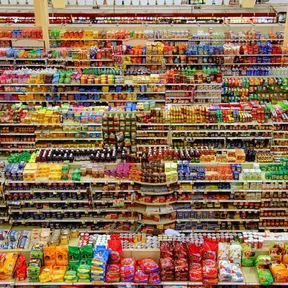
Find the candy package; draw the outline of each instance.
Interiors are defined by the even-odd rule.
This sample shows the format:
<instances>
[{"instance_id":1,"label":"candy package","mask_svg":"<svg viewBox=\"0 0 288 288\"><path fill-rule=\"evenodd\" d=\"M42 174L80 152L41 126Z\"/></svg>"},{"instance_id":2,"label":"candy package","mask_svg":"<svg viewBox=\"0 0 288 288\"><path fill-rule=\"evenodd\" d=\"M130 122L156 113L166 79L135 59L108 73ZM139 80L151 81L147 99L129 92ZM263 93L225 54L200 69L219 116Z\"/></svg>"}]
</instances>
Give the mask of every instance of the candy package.
<instances>
[{"instance_id":1,"label":"candy package","mask_svg":"<svg viewBox=\"0 0 288 288\"><path fill-rule=\"evenodd\" d=\"M93 257L93 249L92 245L86 245L84 246L83 246L79 249L81 249L81 256L82 260L84 258L92 259Z\"/></svg>"},{"instance_id":2,"label":"candy package","mask_svg":"<svg viewBox=\"0 0 288 288\"><path fill-rule=\"evenodd\" d=\"M232 282L242 282L244 281L243 274L241 269L238 265L232 264Z\"/></svg>"},{"instance_id":3,"label":"candy package","mask_svg":"<svg viewBox=\"0 0 288 288\"><path fill-rule=\"evenodd\" d=\"M271 257L268 255L258 255L255 261L255 264L256 268L261 269L268 269L270 264L271 264Z\"/></svg>"},{"instance_id":4,"label":"candy package","mask_svg":"<svg viewBox=\"0 0 288 288\"><path fill-rule=\"evenodd\" d=\"M45 247L43 248L44 258L44 266L48 267L51 266L55 265L55 247Z\"/></svg>"},{"instance_id":5,"label":"candy package","mask_svg":"<svg viewBox=\"0 0 288 288\"><path fill-rule=\"evenodd\" d=\"M228 243L224 243L220 242L219 244L218 242L218 260L228 260L229 258L229 253L230 245Z\"/></svg>"},{"instance_id":6,"label":"candy package","mask_svg":"<svg viewBox=\"0 0 288 288\"><path fill-rule=\"evenodd\" d=\"M222 282L231 282L232 276L232 264L227 260L220 260L218 264L219 270L219 281Z\"/></svg>"},{"instance_id":7,"label":"candy package","mask_svg":"<svg viewBox=\"0 0 288 288\"><path fill-rule=\"evenodd\" d=\"M79 263L81 258L81 255L80 248L76 246L68 246L68 258L69 264L72 263Z\"/></svg>"},{"instance_id":8,"label":"candy package","mask_svg":"<svg viewBox=\"0 0 288 288\"><path fill-rule=\"evenodd\" d=\"M202 264L200 263L190 263L189 266L189 280L192 282L202 282L202 277L203 279L202 272Z\"/></svg>"},{"instance_id":9,"label":"candy package","mask_svg":"<svg viewBox=\"0 0 288 288\"><path fill-rule=\"evenodd\" d=\"M161 241L160 244L160 257L163 258L173 258L173 244L169 241Z\"/></svg>"},{"instance_id":10,"label":"candy package","mask_svg":"<svg viewBox=\"0 0 288 288\"><path fill-rule=\"evenodd\" d=\"M174 262L172 258L168 257L164 258L160 258L159 265L160 263L160 273L162 282L163 281L173 281L175 280L174 269Z\"/></svg>"},{"instance_id":11,"label":"candy package","mask_svg":"<svg viewBox=\"0 0 288 288\"><path fill-rule=\"evenodd\" d=\"M27 268L26 259L24 255L22 254L18 257L16 265L16 276L18 281L24 281L27 277Z\"/></svg>"},{"instance_id":12,"label":"candy package","mask_svg":"<svg viewBox=\"0 0 288 288\"><path fill-rule=\"evenodd\" d=\"M134 278L136 263L135 259L133 258L125 258L121 260L121 269L120 267L121 281L124 282L133 282Z\"/></svg>"},{"instance_id":13,"label":"candy package","mask_svg":"<svg viewBox=\"0 0 288 288\"><path fill-rule=\"evenodd\" d=\"M61 247L57 246L55 249L55 255L56 261L55 261L57 266L67 266L68 264L68 251L66 247Z\"/></svg>"},{"instance_id":14,"label":"candy package","mask_svg":"<svg viewBox=\"0 0 288 288\"><path fill-rule=\"evenodd\" d=\"M188 281L189 277L189 270L188 261L186 259L182 258L181 259L179 258L180 259L175 259L174 263L175 267L175 280L178 281Z\"/></svg>"},{"instance_id":15,"label":"candy package","mask_svg":"<svg viewBox=\"0 0 288 288\"><path fill-rule=\"evenodd\" d=\"M254 244L248 243L242 243L242 267L253 267L254 265L255 260L255 256L256 248Z\"/></svg>"},{"instance_id":16,"label":"candy package","mask_svg":"<svg viewBox=\"0 0 288 288\"><path fill-rule=\"evenodd\" d=\"M5 261L1 268L0 269L0 280L11 280L13 277L14 270L18 256L18 253L16 252L8 252L10 253L6 253L6 256Z\"/></svg>"},{"instance_id":17,"label":"candy package","mask_svg":"<svg viewBox=\"0 0 288 288\"><path fill-rule=\"evenodd\" d=\"M283 254L284 246L282 243L274 242L270 244L269 249L269 254L271 258L272 261L281 261L282 259Z\"/></svg>"},{"instance_id":18,"label":"candy package","mask_svg":"<svg viewBox=\"0 0 288 288\"><path fill-rule=\"evenodd\" d=\"M139 269L137 269L135 273L134 280L135 283L148 283L149 279L149 274L144 272L143 270Z\"/></svg>"},{"instance_id":19,"label":"candy package","mask_svg":"<svg viewBox=\"0 0 288 288\"><path fill-rule=\"evenodd\" d=\"M149 273L158 272L159 270L159 266L153 259L147 258L143 258L145 259L141 259L137 262L142 271L149 274Z\"/></svg>"},{"instance_id":20,"label":"candy package","mask_svg":"<svg viewBox=\"0 0 288 288\"><path fill-rule=\"evenodd\" d=\"M177 258L181 258L188 259L188 252L186 243L181 242L177 241L176 243L175 241L174 248L174 257Z\"/></svg>"},{"instance_id":21,"label":"candy package","mask_svg":"<svg viewBox=\"0 0 288 288\"><path fill-rule=\"evenodd\" d=\"M150 272L148 283L151 285L157 285L161 283L160 274L159 272L152 272L151 274Z\"/></svg>"},{"instance_id":22,"label":"candy package","mask_svg":"<svg viewBox=\"0 0 288 288\"><path fill-rule=\"evenodd\" d=\"M241 253L242 249L240 244L236 243L230 245L229 254L229 260L232 264L239 265L240 267L241 263Z\"/></svg>"},{"instance_id":23,"label":"candy package","mask_svg":"<svg viewBox=\"0 0 288 288\"><path fill-rule=\"evenodd\" d=\"M202 259L202 248L201 246L194 243L190 243L188 247L189 257L189 262L192 263L201 263Z\"/></svg>"},{"instance_id":24,"label":"candy package","mask_svg":"<svg viewBox=\"0 0 288 288\"><path fill-rule=\"evenodd\" d=\"M273 277L269 269L257 269L258 278L260 285L270 285L274 282Z\"/></svg>"},{"instance_id":25,"label":"candy package","mask_svg":"<svg viewBox=\"0 0 288 288\"><path fill-rule=\"evenodd\" d=\"M43 267L39 276L39 281L42 283L51 282L52 278L51 279L52 272L52 268L51 266L49 267Z\"/></svg>"},{"instance_id":26,"label":"candy package","mask_svg":"<svg viewBox=\"0 0 288 288\"><path fill-rule=\"evenodd\" d=\"M287 282L288 276L288 270L286 266L284 264L280 263L272 263L270 266L270 270L273 276L275 282L278 283L283 283Z\"/></svg>"},{"instance_id":27,"label":"candy package","mask_svg":"<svg viewBox=\"0 0 288 288\"><path fill-rule=\"evenodd\" d=\"M66 272L66 267L64 266L54 266L53 269L51 277L51 281L54 282L62 282L64 281L64 277Z\"/></svg>"},{"instance_id":28,"label":"candy package","mask_svg":"<svg viewBox=\"0 0 288 288\"><path fill-rule=\"evenodd\" d=\"M109 240L108 243L108 248L110 251L109 263L114 264L120 263L122 256L122 248L121 241L119 240Z\"/></svg>"},{"instance_id":29,"label":"candy package","mask_svg":"<svg viewBox=\"0 0 288 288\"><path fill-rule=\"evenodd\" d=\"M121 278L120 273L120 265L118 264L109 264L107 265L106 276L105 281L108 283L115 283L120 282Z\"/></svg>"},{"instance_id":30,"label":"candy package","mask_svg":"<svg viewBox=\"0 0 288 288\"><path fill-rule=\"evenodd\" d=\"M203 250L203 259L217 260L217 255L218 243L215 241L207 239L207 240L204 241Z\"/></svg>"},{"instance_id":31,"label":"candy package","mask_svg":"<svg viewBox=\"0 0 288 288\"><path fill-rule=\"evenodd\" d=\"M288 243L285 243L284 246L283 257L282 261L284 264L288 264Z\"/></svg>"},{"instance_id":32,"label":"candy package","mask_svg":"<svg viewBox=\"0 0 288 288\"><path fill-rule=\"evenodd\" d=\"M217 263L215 260L207 259L205 260L203 260L203 278L217 278L218 274Z\"/></svg>"}]
</instances>

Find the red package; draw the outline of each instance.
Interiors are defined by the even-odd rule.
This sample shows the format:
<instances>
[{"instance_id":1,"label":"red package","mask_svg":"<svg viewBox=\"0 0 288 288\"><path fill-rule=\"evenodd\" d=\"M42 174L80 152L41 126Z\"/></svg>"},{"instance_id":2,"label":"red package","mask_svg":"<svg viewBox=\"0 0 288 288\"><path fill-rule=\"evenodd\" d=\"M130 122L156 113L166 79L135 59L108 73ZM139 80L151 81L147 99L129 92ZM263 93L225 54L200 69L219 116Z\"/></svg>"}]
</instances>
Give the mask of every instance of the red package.
<instances>
[{"instance_id":1,"label":"red package","mask_svg":"<svg viewBox=\"0 0 288 288\"><path fill-rule=\"evenodd\" d=\"M153 272L155 273L150 273L149 278L149 284L153 285L160 284L161 282L160 276L159 272Z\"/></svg>"},{"instance_id":2,"label":"red package","mask_svg":"<svg viewBox=\"0 0 288 288\"><path fill-rule=\"evenodd\" d=\"M158 272L159 270L159 266L153 259L149 258L143 258L145 259L140 259L138 262L138 264L140 267L144 272L150 274L148 273Z\"/></svg>"},{"instance_id":3,"label":"red package","mask_svg":"<svg viewBox=\"0 0 288 288\"><path fill-rule=\"evenodd\" d=\"M175 241L174 250L174 254L175 258L181 258L188 259L188 252L186 243L181 242L177 241L176 243Z\"/></svg>"},{"instance_id":4,"label":"red package","mask_svg":"<svg viewBox=\"0 0 288 288\"><path fill-rule=\"evenodd\" d=\"M160 257L163 258L169 258L169 257L173 258L173 246L172 242L168 241L164 241L160 242Z\"/></svg>"},{"instance_id":5,"label":"red package","mask_svg":"<svg viewBox=\"0 0 288 288\"><path fill-rule=\"evenodd\" d=\"M109 283L113 283L120 282L121 279L120 274L120 266L116 264L108 264L107 267L105 279L105 282Z\"/></svg>"},{"instance_id":6,"label":"red package","mask_svg":"<svg viewBox=\"0 0 288 288\"><path fill-rule=\"evenodd\" d=\"M26 260L25 256L21 254L18 258L17 260L16 269L16 273L17 279L18 281L22 281L26 280L27 276L27 267Z\"/></svg>"},{"instance_id":7,"label":"red package","mask_svg":"<svg viewBox=\"0 0 288 288\"><path fill-rule=\"evenodd\" d=\"M189 257L190 264L191 263L201 263L202 259L202 250L201 246L197 245L194 243L190 243L188 247Z\"/></svg>"},{"instance_id":8,"label":"red package","mask_svg":"<svg viewBox=\"0 0 288 288\"><path fill-rule=\"evenodd\" d=\"M186 259L182 258L180 259L176 259L174 263L175 265L175 280L178 281L187 281L189 280L188 265L188 261Z\"/></svg>"},{"instance_id":9,"label":"red package","mask_svg":"<svg viewBox=\"0 0 288 288\"><path fill-rule=\"evenodd\" d=\"M213 260L207 259L203 261L203 277L204 279L211 278L218 278L218 273L217 262Z\"/></svg>"},{"instance_id":10,"label":"red package","mask_svg":"<svg viewBox=\"0 0 288 288\"><path fill-rule=\"evenodd\" d=\"M218 243L215 241L207 239L208 240L205 240L203 247L203 257L204 259L217 260L217 255Z\"/></svg>"},{"instance_id":11,"label":"red package","mask_svg":"<svg viewBox=\"0 0 288 288\"><path fill-rule=\"evenodd\" d=\"M143 270L139 269L137 269L136 273L135 271L134 282L137 283L148 283L149 278L149 274L144 272Z\"/></svg>"},{"instance_id":12,"label":"red package","mask_svg":"<svg viewBox=\"0 0 288 288\"><path fill-rule=\"evenodd\" d=\"M199 263L193 263L189 265L189 278L191 282L202 282L203 277L202 274L202 265Z\"/></svg>"},{"instance_id":13,"label":"red package","mask_svg":"<svg viewBox=\"0 0 288 288\"><path fill-rule=\"evenodd\" d=\"M211 278L207 279L203 279L203 284L208 286L212 285L216 285L218 282L218 278Z\"/></svg>"},{"instance_id":14,"label":"red package","mask_svg":"<svg viewBox=\"0 0 288 288\"><path fill-rule=\"evenodd\" d=\"M160 258L160 270L161 280L164 281L173 281L175 280L174 269L174 262L172 258L166 257L168 258Z\"/></svg>"},{"instance_id":15,"label":"red package","mask_svg":"<svg viewBox=\"0 0 288 288\"><path fill-rule=\"evenodd\" d=\"M116 264L116 263L120 263L122 256L122 245L120 240L108 240L108 249L110 250L109 263Z\"/></svg>"}]
</instances>

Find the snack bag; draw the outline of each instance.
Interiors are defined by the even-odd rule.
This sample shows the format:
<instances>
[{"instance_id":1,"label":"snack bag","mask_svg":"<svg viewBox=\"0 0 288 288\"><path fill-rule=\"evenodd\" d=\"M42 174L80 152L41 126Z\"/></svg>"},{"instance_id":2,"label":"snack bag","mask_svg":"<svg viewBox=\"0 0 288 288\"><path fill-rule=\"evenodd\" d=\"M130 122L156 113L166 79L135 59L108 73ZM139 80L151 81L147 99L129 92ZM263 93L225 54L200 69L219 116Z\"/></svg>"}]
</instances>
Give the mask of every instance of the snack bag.
<instances>
[{"instance_id":1,"label":"snack bag","mask_svg":"<svg viewBox=\"0 0 288 288\"><path fill-rule=\"evenodd\" d=\"M202 264L200 263L191 263L189 266L189 280L192 282L202 282L203 275L202 274Z\"/></svg>"},{"instance_id":2,"label":"snack bag","mask_svg":"<svg viewBox=\"0 0 288 288\"><path fill-rule=\"evenodd\" d=\"M145 259L140 259L138 262L138 264L142 271L148 274L151 273L158 272L159 270L159 266L153 259L147 258Z\"/></svg>"},{"instance_id":3,"label":"snack bag","mask_svg":"<svg viewBox=\"0 0 288 288\"><path fill-rule=\"evenodd\" d=\"M174 261L175 269L175 280L178 281L188 281L189 277L189 267L188 262L187 260L183 258L179 258Z\"/></svg>"},{"instance_id":4,"label":"snack bag","mask_svg":"<svg viewBox=\"0 0 288 288\"><path fill-rule=\"evenodd\" d=\"M54 282L64 282L64 278L66 271L66 267L62 266L54 266L53 269L51 277L51 281Z\"/></svg>"},{"instance_id":5,"label":"snack bag","mask_svg":"<svg viewBox=\"0 0 288 288\"><path fill-rule=\"evenodd\" d=\"M108 243L108 248L110 251L109 263L114 264L120 263L122 256L122 248L121 241L119 240L109 240Z\"/></svg>"},{"instance_id":6,"label":"snack bag","mask_svg":"<svg viewBox=\"0 0 288 288\"><path fill-rule=\"evenodd\" d=\"M268 255L258 255L255 261L255 265L257 269L268 269L268 268L271 263L271 257Z\"/></svg>"},{"instance_id":7,"label":"snack bag","mask_svg":"<svg viewBox=\"0 0 288 288\"><path fill-rule=\"evenodd\" d=\"M242 263L241 261L242 267L252 267L254 266L255 258L256 247L254 244L246 243L242 243Z\"/></svg>"},{"instance_id":8,"label":"snack bag","mask_svg":"<svg viewBox=\"0 0 288 288\"><path fill-rule=\"evenodd\" d=\"M161 241L160 244L160 258L173 258L173 244L169 241Z\"/></svg>"},{"instance_id":9,"label":"snack bag","mask_svg":"<svg viewBox=\"0 0 288 288\"><path fill-rule=\"evenodd\" d=\"M232 282L242 282L244 281L243 274L241 268L237 265L232 265L232 274L231 272L232 278Z\"/></svg>"},{"instance_id":10,"label":"snack bag","mask_svg":"<svg viewBox=\"0 0 288 288\"><path fill-rule=\"evenodd\" d=\"M55 265L55 247L45 247L43 248L44 258L44 266L48 266L47 267Z\"/></svg>"},{"instance_id":11,"label":"snack bag","mask_svg":"<svg viewBox=\"0 0 288 288\"><path fill-rule=\"evenodd\" d=\"M107 265L106 276L105 281L108 283L115 283L120 282L121 278L120 273L120 265L118 264L109 264Z\"/></svg>"},{"instance_id":12,"label":"snack bag","mask_svg":"<svg viewBox=\"0 0 288 288\"><path fill-rule=\"evenodd\" d=\"M272 263L270 266L270 270L276 283L283 283L287 282L288 276L288 270L284 264L280 263Z\"/></svg>"},{"instance_id":13,"label":"snack bag","mask_svg":"<svg viewBox=\"0 0 288 288\"><path fill-rule=\"evenodd\" d=\"M231 245L230 244L229 255L229 261L233 264L240 266L241 264L241 253L242 249L240 244L235 243Z\"/></svg>"},{"instance_id":14,"label":"snack bag","mask_svg":"<svg viewBox=\"0 0 288 288\"><path fill-rule=\"evenodd\" d=\"M68 246L68 260L69 264L72 263L79 263L81 258L81 252L79 247L73 246Z\"/></svg>"},{"instance_id":15,"label":"snack bag","mask_svg":"<svg viewBox=\"0 0 288 288\"><path fill-rule=\"evenodd\" d=\"M208 240L205 240L203 247L203 259L207 259L216 261L217 259L217 255L218 243L215 241L207 239Z\"/></svg>"},{"instance_id":16,"label":"snack bag","mask_svg":"<svg viewBox=\"0 0 288 288\"><path fill-rule=\"evenodd\" d=\"M134 280L135 283L148 283L149 278L149 274L144 272L143 270L139 269L137 269L135 273Z\"/></svg>"},{"instance_id":17,"label":"snack bag","mask_svg":"<svg viewBox=\"0 0 288 288\"><path fill-rule=\"evenodd\" d=\"M174 269L174 262L172 258L168 257L164 258L160 258L159 262L160 264L160 270L161 280L164 281L173 281L175 280Z\"/></svg>"},{"instance_id":18,"label":"snack bag","mask_svg":"<svg viewBox=\"0 0 288 288\"><path fill-rule=\"evenodd\" d=\"M228 260L229 258L229 253L230 245L228 243L224 243L220 242L219 244L218 242L218 260Z\"/></svg>"},{"instance_id":19,"label":"snack bag","mask_svg":"<svg viewBox=\"0 0 288 288\"><path fill-rule=\"evenodd\" d=\"M55 250L56 261L55 261L57 266L67 266L68 264L68 251L66 247L56 247Z\"/></svg>"},{"instance_id":20,"label":"snack bag","mask_svg":"<svg viewBox=\"0 0 288 288\"><path fill-rule=\"evenodd\" d=\"M18 281L24 281L27 277L27 268L26 259L24 255L22 253L18 258L16 266L16 276Z\"/></svg>"},{"instance_id":21,"label":"snack bag","mask_svg":"<svg viewBox=\"0 0 288 288\"><path fill-rule=\"evenodd\" d=\"M157 285L161 283L160 274L159 272L152 272L154 273L150 273L148 283L151 285Z\"/></svg>"},{"instance_id":22,"label":"snack bag","mask_svg":"<svg viewBox=\"0 0 288 288\"><path fill-rule=\"evenodd\" d=\"M121 266L120 270L121 276L121 281L124 282L133 282L135 272L136 262L134 258L125 258L121 260Z\"/></svg>"},{"instance_id":23,"label":"snack bag","mask_svg":"<svg viewBox=\"0 0 288 288\"><path fill-rule=\"evenodd\" d=\"M227 260L220 260L218 265L219 269L219 281L224 282L231 282L232 276L232 264Z\"/></svg>"},{"instance_id":24,"label":"snack bag","mask_svg":"<svg viewBox=\"0 0 288 288\"><path fill-rule=\"evenodd\" d=\"M257 269L258 278L260 285L270 285L274 282L273 277L269 269Z\"/></svg>"},{"instance_id":25,"label":"snack bag","mask_svg":"<svg viewBox=\"0 0 288 288\"><path fill-rule=\"evenodd\" d=\"M288 243L285 243L284 246L284 250L282 262L285 264L288 264Z\"/></svg>"},{"instance_id":26,"label":"snack bag","mask_svg":"<svg viewBox=\"0 0 288 288\"><path fill-rule=\"evenodd\" d=\"M39 281L42 283L51 282L52 267L43 267L43 268L39 276Z\"/></svg>"},{"instance_id":27,"label":"snack bag","mask_svg":"<svg viewBox=\"0 0 288 288\"><path fill-rule=\"evenodd\" d=\"M186 243L181 242L177 241L176 243L175 241L174 248L174 257L179 259L181 258L188 259L188 251Z\"/></svg>"},{"instance_id":28,"label":"snack bag","mask_svg":"<svg viewBox=\"0 0 288 288\"><path fill-rule=\"evenodd\" d=\"M203 278L217 278L218 274L217 263L215 260L207 259L205 260L203 260Z\"/></svg>"},{"instance_id":29,"label":"snack bag","mask_svg":"<svg viewBox=\"0 0 288 288\"><path fill-rule=\"evenodd\" d=\"M190 243L188 247L189 256L189 260L190 264L193 263L201 263L202 261L202 248L194 243Z\"/></svg>"},{"instance_id":30,"label":"snack bag","mask_svg":"<svg viewBox=\"0 0 288 288\"><path fill-rule=\"evenodd\" d=\"M81 256L82 260L84 258L92 259L93 257L93 249L92 245L89 244L89 245L82 246L80 249L81 251Z\"/></svg>"},{"instance_id":31,"label":"snack bag","mask_svg":"<svg viewBox=\"0 0 288 288\"><path fill-rule=\"evenodd\" d=\"M8 252L10 253L6 253L6 258L4 264L0 270L0 280L11 280L13 277L14 270L18 256L18 253L16 252Z\"/></svg>"},{"instance_id":32,"label":"snack bag","mask_svg":"<svg viewBox=\"0 0 288 288\"><path fill-rule=\"evenodd\" d=\"M273 244L272 242L269 248L269 254L271 258L272 261L281 261L282 259L284 247L285 246L281 243L274 242Z\"/></svg>"}]
</instances>

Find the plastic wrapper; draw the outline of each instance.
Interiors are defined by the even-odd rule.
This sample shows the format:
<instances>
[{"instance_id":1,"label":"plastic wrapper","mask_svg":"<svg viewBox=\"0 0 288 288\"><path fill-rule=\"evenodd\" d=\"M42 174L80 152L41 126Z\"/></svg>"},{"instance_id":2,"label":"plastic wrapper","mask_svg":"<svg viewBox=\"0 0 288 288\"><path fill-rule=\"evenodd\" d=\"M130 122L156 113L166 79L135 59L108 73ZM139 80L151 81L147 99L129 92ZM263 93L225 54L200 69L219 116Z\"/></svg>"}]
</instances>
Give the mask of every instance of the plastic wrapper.
<instances>
[{"instance_id":1,"label":"plastic wrapper","mask_svg":"<svg viewBox=\"0 0 288 288\"><path fill-rule=\"evenodd\" d=\"M268 269L270 264L271 264L271 257L268 255L261 255L257 256L257 257L255 261L255 266L259 269Z\"/></svg>"},{"instance_id":2,"label":"plastic wrapper","mask_svg":"<svg viewBox=\"0 0 288 288\"><path fill-rule=\"evenodd\" d=\"M177 258L181 258L188 259L188 251L186 243L181 242L177 241L176 243L175 241L174 248L174 257Z\"/></svg>"},{"instance_id":3,"label":"plastic wrapper","mask_svg":"<svg viewBox=\"0 0 288 288\"><path fill-rule=\"evenodd\" d=\"M284 247L283 243L273 242L269 247L269 254L271 258L272 261L281 261L282 259L284 248Z\"/></svg>"},{"instance_id":4,"label":"plastic wrapper","mask_svg":"<svg viewBox=\"0 0 288 288\"><path fill-rule=\"evenodd\" d=\"M188 281L189 277L189 270L188 261L186 259L182 258L183 259L177 259L174 261L175 269L175 280L178 281Z\"/></svg>"},{"instance_id":5,"label":"plastic wrapper","mask_svg":"<svg viewBox=\"0 0 288 288\"><path fill-rule=\"evenodd\" d=\"M154 260L149 258L144 258L146 259L140 259L138 262L139 267L140 265L141 270L145 271L143 272L150 274L148 273L158 272L159 270L159 266Z\"/></svg>"},{"instance_id":6,"label":"plastic wrapper","mask_svg":"<svg viewBox=\"0 0 288 288\"><path fill-rule=\"evenodd\" d=\"M121 278L120 273L120 265L116 264L108 264L107 267L106 273L106 277L105 281L108 283L115 283L120 282Z\"/></svg>"},{"instance_id":7,"label":"plastic wrapper","mask_svg":"<svg viewBox=\"0 0 288 288\"><path fill-rule=\"evenodd\" d=\"M288 243L285 243L284 246L283 260L281 261L285 264L288 264Z\"/></svg>"},{"instance_id":8,"label":"plastic wrapper","mask_svg":"<svg viewBox=\"0 0 288 288\"><path fill-rule=\"evenodd\" d=\"M133 258L125 258L121 260L121 269L120 267L121 281L124 282L133 282L134 278L136 263L135 259Z\"/></svg>"},{"instance_id":9,"label":"plastic wrapper","mask_svg":"<svg viewBox=\"0 0 288 288\"><path fill-rule=\"evenodd\" d=\"M217 256L218 244L216 241L210 240L205 240L203 247L203 259L217 260Z\"/></svg>"},{"instance_id":10,"label":"plastic wrapper","mask_svg":"<svg viewBox=\"0 0 288 288\"><path fill-rule=\"evenodd\" d=\"M162 258L166 258L170 257L173 258L173 243L169 241L161 241L160 244L160 257Z\"/></svg>"},{"instance_id":11,"label":"plastic wrapper","mask_svg":"<svg viewBox=\"0 0 288 288\"><path fill-rule=\"evenodd\" d=\"M242 282L244 281L243 274L241 268L237 265L232 265L232 282Z\"/></svg>"},{"instance_id":12,"label":"plastic wrapper","mask_svg":"<svg viewBox=\"0 0 288 288\"><path fill-rule=\"evenodd\" d=\"M288 276L288 270L286 266L284 264L280 263L272 263L270 266L270 270L273 276L275 282L278 283L283 283L287 282Z\"/></svg>"},{"instance_id":13,"label":"plastic wrapper","mask_svg":"<svg viewBox=\"0 0 288 288\"><path fill-rule=\"evenodd\" d=\"M227 260L220 260L218 264L219 270L219 281L222 282L231 282L232 276L232 264Z\"/></svg>"},{"instance_id":14,"label":"plastic wrapper","mask_svg":"<svg viewBox=\"0 0 288 288\"><path fill-rule=\"evenodd\" d=\"M149 279L148 283L151 285L156 285L161 283L160 274L159 272L152 272L154 273L150 273L149 278Z\"/></svg>"},{"instance_id":15,"label":"plastic wrapper","mask_svg":"<svg viewBox=\"0 0 288 288\"><path fill-rule=\"evenodd\" d=\"M255 263L255 253L256 249L255 245L253 245L249 243L243 243L242 246L242 263L241 261L242 267L253 267Z\"/></svg>"},{"instance_id":16,"label":"plastic wrapper","mask_svg":"<svg viewBox=\"0 0 288 288\"><path fill-rule=\"evenodd\" d=\"M192 282L202 282L203 277L202 272L202 264L200 263L193 263L189 265L189 280Z\"/></svg>"},{"instance_id":17,"label":"plastic wrapper","mask_svg":"<svg viewBox=\"0 0 288 288\"><path fill-rule=\"evenodd\" d=\"M188 246L189 258L189 262L192 263L201 263L202 259L202 247L194 243L190 243Z\"/></svg>"},{"instance_id":18,"label":"plastic wrapper","mask_svg":"<svg viewBox=\"0 0 288 288\"><path fill-rule=\"evenodd\" d=\"M148 283L149 279L149 274L144 272L143 270L139 269L137 269L135 273L134 280L135 283Z\"/></svg>"},{"instance_id":19,"label":"plastic wrapper","mask_svg":"<svg viewBox=\"0 0 288 288\"><path fill-rule=\"evenodd\" d=\"M109 263L115 264L120 263L122 256L122 248L121 241L119 240L109 240L108 243L108 248L110 251Z\"/></svg>"},{"instance_id":20,"label":"plastic wrapper","mask_svg":"<svg viewBox=\"0 0 288 288\"><path fill-rule=\"evenodd\" d=\"M220 242L219 244L218 242L218 260L228 260L229 258L229 253L230 245L228 243L224 243Z\"/></svg>"},{"instance_id":21,"label":"plastic wrapper","mask_svg":"<svg viewBox=\"0 0 288 288\"><path fill-rule=\"evenodd\" d=\"M258 278L260 285L270 285L274 282L273 277L269 269L257 269Z\"/></svg>"},{"instance_id":22,"label":"plastic wrapper","mask_svg":"<svg viewBox=\"0 0 288 288\"><path fill-rule=\"evenodd\" d=\"M203 278L217 278L218 274L217 262L215 260L207 259L205 260L203 260Z\"/></svg>"},{"instance_id":23,"label":"plastic wrapper","mask_svg":"<svg viewBox=\"0 0 288 288\"><path fill-rule=\"evenodd\" d=\"M229 261L233 264L240 266L241 264L241 253L242 249L240 244L235 243L231 245L230 244L229 255Z\"/></svg>"},{"instance_id":24,"label":"plastic wrapper","mask_svg":"<svg viewBox=\"0 0 288 288\"><path fill-rule=\"evenodd\" d=\"M172 258L168 257L164 258L160 258L159 262L160 266L160 270L161 280L164 281L173 281L175 280L174 267L174 262Z\"/></svg>"}]
</instances>

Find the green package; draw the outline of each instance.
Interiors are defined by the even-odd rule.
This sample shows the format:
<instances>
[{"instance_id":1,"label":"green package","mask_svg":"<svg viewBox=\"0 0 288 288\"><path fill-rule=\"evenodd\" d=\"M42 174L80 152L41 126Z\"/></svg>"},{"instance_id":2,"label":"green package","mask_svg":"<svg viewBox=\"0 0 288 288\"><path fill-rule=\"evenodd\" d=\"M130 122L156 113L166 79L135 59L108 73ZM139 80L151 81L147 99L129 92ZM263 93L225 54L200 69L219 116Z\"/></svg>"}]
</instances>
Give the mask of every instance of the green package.
<instances>
[{"instance_id":1,"label":"green package","mask_svg":"<svg viewBox=\"0 0 288 288\"><path fill-rule=\"evenodd\" d=\"M81 248L81 258L84 259L88 259L86 258L90 259L93 258L93 248L91 244L83 246Z\"/></svg>"},{"instance_id":2,"label":"green package","mask_svg":"<svg viewBox=\"0 0 288 288\"><path fill-rule=\"evenodd\" d=\"M257 272L260 285L270 285L272 284L274 280L273 281L273 277L269 269L257 269Z\"/></svg>"},{"instance_id":3,"label":"green package","mask_svg":"<svg viewBox=\"0 0 288 288\"><path fill-rule=\"evenodd\" d=\"M75 246L68 246L68 258L69 264L74 264L72 263L79 264L81 257L81 252L79 247Z\"/></svg>"}]
</instances>

